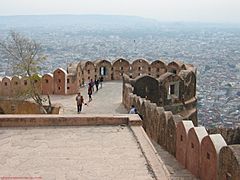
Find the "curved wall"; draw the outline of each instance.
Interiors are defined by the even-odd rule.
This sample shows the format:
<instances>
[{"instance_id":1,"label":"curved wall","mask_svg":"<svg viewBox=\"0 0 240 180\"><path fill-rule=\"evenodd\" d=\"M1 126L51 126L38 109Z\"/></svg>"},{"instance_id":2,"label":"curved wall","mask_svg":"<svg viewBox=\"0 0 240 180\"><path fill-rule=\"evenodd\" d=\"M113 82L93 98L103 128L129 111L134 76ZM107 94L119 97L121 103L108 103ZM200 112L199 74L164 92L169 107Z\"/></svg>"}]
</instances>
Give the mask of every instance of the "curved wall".
<instances>
[{"instance_id":1,"label":"curved wall","mask_svg":"<svg viewBox=\"0 0 240 180\"><path fill-rule=\"evenodd\" d=\"M123 103L127 109L130 109L131 105L135 105L143 120L143 126L150 139L156 142L171 154L176 157L178 161L194 175L198 178L207 180L212 179L222 179L226 180L231 179L238 180L240 171L240 160L239 158L240 146L236 145L233 147L227 145L223 137L219 134L215 134L209 135L204 127L197 127L195 116L192 116L196 109L195 93L189 93L188 100L190 97L190 101L181 103L185 109L180 108L178 114L176 110L179 105L177 104L168 107L168 111L167 112L164 106L160 107L155 103L153 103L147 99L142 97L134 93L138 90L136 90L135 82L142 77L135 78L134 80L125 75L123 76ZM178 75L182 78L185 87L195 87L190 82L195 83L194 79L189 78L192 74L187 72L181 73L181 70ZM179 115L174 115L174 112ZM184 77L188 78L185 80Z\"/></svg>"},{"instance_id":2,"label":"curved wall","mask_svg":"<svg viewBox=\"0 0 240 180\"><path fill-rule=\"evenodd\" d=\"M162 61L158 60L151 62L144 59L137 59L131 62L125 59L121 58L115 61L111 62L107 60L85 61L81 61L75 64L72 63L67 66L67 71L61 68L56 69L53 73L48 73L43 75L40 80L42 84L39 84L39 92L42 92L42 94L57 94L62 95L73 94L78 92L80 86L87 84L92 78L93 80L102 76L104 81L115 80L122 80L124 73L133 78L139 77L146 75L153 77L151 78L159 78L168 72L181 72L182 69L186 70L186 67L192 67L187 70L195 75L194 68L190 65L185 65L181 63L177 62L173 62L166 64ZM1 78L0 89L0 95L6 97L13 96L21 92L19 91L25 91L29 89L29 81L27 77L20 77L14 76L13 78L9 77L5 77ZM149 90L152 86L146 87L145 88L146 96L152 97L148 92L153 90ZM166 89L157 94L160 96L168 91L167 87L163 87ZM160 99L156 102L159 106L161 104L161 98L157 98ZM182 89L182 81L177 88ZM179 78L179 76L170 75L173 78ZM194 92L189 92L190 96L194 96ZM180 97L174 100L183 101ZM172 105L172 100L168 102ZM187 96L186 94L186 99L190 99ZM160 79L156 80L160 82ZM165 84L164 80L163 82L161 83ZM165 85L169 87L169 84ZM165 77L164 79L168 81ZM159 88L164 88L160 86ZM15 82L20 81L17 83Z\"/></svg>"}]
</instances>

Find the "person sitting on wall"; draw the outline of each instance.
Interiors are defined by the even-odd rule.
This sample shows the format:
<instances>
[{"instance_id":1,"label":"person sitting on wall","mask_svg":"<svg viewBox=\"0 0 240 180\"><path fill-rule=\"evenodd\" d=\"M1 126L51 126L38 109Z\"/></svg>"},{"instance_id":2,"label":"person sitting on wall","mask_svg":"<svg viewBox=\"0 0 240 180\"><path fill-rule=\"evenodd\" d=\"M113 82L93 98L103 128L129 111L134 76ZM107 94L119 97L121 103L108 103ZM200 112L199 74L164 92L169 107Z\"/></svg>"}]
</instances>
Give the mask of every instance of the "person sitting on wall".
<instances>
[{"instance_id":1,"label":"person sitting on wall","mask_svg":"<svg viewBox=\"0 0 240 180\"><path fill-rule=\"evenodd\" d=\"M129 113L130 114L138 114L141 119L143 120L143 116L138 112L134 105L132 105L130 110Z\"/></svg>"},{"instance_id":2,"label":"person sitting on wall","mask_svg":"<svg viewBox=\"0 0 240 180\"><path fill-rule=\"evenodd\" d=\"M132 105L130 110L129 113L130 114L136 114L137 110L134 105Z\"/></svg>"}]
</instances>

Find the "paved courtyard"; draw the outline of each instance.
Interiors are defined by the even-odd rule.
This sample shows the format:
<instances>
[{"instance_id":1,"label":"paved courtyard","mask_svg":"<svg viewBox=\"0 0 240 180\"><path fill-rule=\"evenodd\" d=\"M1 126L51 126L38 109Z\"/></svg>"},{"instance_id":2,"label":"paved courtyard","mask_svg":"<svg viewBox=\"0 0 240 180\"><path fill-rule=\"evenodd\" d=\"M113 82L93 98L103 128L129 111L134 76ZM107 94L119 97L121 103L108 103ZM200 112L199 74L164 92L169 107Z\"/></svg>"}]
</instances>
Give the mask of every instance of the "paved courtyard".
<instances>
[{"instance_id":1,"label":"paved courtyard","mask_svg":"<svg viewBox=\"0 0 240 180\"><path fill-rule=\"evenodd\" d=\"M24 128L1 128L0 131L1 136L0 141L0 178L5 177L26 178L35 177L35 179L57 180L66 179L71 180L75 179L90 180L100 180L120 179L125 180L129 179L136 180L142 180L153 179L151 172L148 172L147 163L130 129L126 126L98 126L82 127L64 127Z\"/></svg>"},{"instance_id":2,"label":"paved courtyard","mask_svg":"<svg viewBox=\"0 0 240 180\"><path fill-rule=\"evenodd\" d=\"M84 98L87 105L83 106L82 114L120 114L127 113L127 111L122 104L122 82L120 81L109 81L103 83L103 88L99 89L99 91L95 91L93 92L92 101L88 103L87 87L81 88L80 91ZM76 114L77 112L76 102L75 99L76 95L69 95L65 96L51 95L52 104L53 103L59 103L63 105L63 113L66 114ZM96 90L95 86L93 90Z\"/></svg>"}]
</instances>

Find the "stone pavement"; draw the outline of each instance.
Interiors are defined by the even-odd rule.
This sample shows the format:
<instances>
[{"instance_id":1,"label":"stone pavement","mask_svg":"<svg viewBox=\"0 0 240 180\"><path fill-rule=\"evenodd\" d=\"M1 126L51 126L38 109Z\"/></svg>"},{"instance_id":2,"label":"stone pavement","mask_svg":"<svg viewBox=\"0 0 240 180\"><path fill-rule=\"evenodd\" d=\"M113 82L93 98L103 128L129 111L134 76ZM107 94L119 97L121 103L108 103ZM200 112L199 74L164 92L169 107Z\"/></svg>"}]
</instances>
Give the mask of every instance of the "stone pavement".
<instances>
[{"instance_id":1,"label":"stone pavement","mask_svg":"<svg viewBox=\"0 0 240 180\"><path fill-rule=\"evenodd\" d=\"M146 153L154 158L157 153L148 148L146 152L143 152L139 146L139 141L127 126L91 126L85 127L81 126L75 127L56 127L22 128L0 128L0 179L3 177L35 177L35 179L89 179L143 179L155 179L155 176L149 168L144 153ZM83 106L83 110L81 114L126 114L128 111L122 106L122 82L111 81L103 83L103 88L98 91L93 93L93 100L87 105ZM166 152L157 148L160 158L167 166L168 170L171 174L171 179L192 179L191 175L185 172L183 168L173 161L173 157L170 158L165 156ZM64 114L76 114L76 103L75 99L76 95L61 96L53 95L51 97L52 103L62 103ZM87 102L88 100L87 91L87 87L79 89ZM157 171L160 176L165 172L165 168L158 166L161 170ZM171 169L173 166L177 171Z\"/></svg>"},{"instance_id":2,"label":"stone pavement","mask_svg":"<svg viewBox=\"0 0 240 180\"><path fill-rule=\"evenodd\" d=\"M75 179L90 180L108 180L112 179L133 180L150 180L155 178L148 168L147 163L140 149L138 144L131 131L127 126L88 126L68 127L63 127L21 128L1 128L0 131L1 136L0 141L0 178L7 177L26 179L32 177L36 179L57 180L66 179L71 180Z\"/></svg>"},{"instance_id":3,"label":"stone pavement","mask_svg":"<svg viewBox=\"0 0 240 180\"><path fill-rule=\"evenodd\" d=\"M83 105L83 106L82 114L122 114L127 113L127 111L122 104L122 82L120 81L110 81L106 82L103 82L103 88L99 89L99 91L98 92L94 91L92 97L93 100L90 102L88 102L87 87L81 88L80 91L88 105ZM75 99L76 95L58 96L60 95L51 95L51 99L52 103L59 103L63 105L63 113L66 114L76 114L77 112L76 102ZM93 90L96 90L95 86Z\"/></svg>"},{"instance_id":4,"label":"stone pavement","mask_svg":"<svg viewBox=\"0 0 240 180\"><path fill-rule=\"evenodd\" d=\"M122 82L118 81L109 81L103 83L103 88L98 91L93 93L93 99L87 106L83 106L82 114L123 114L128 112L124 107L121 102L122 102ZM170 174L171 179L195 179L195 177L188 171L179 164L174 157L160 147L160 146L153 142L156 149L163 162L166 166ZM64 110L63 114L76 114L76 104L75 99L76 95L60 96L55 95L51 97L53 103L62 103ZM88 101L87 91L87 87L83 88L79 91L83 94L85 100Z\"/></svg>"}]
</instances>

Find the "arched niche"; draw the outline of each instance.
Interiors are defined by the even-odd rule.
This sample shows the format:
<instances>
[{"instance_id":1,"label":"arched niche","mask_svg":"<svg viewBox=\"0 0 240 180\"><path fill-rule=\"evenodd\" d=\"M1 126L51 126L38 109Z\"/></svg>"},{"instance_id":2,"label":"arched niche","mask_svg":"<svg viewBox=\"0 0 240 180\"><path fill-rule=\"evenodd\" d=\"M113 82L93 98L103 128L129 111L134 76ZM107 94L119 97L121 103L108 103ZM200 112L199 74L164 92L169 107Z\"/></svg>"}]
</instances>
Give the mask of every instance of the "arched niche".
<instances>
[{"instance_id":1,"label":"arched niche","mask_svg":"<svg viewBox=\"0 0 240 180\"><path fill-rule=\"evenodd\" d=\"M122 58L116 60L112 63L113 73L113 79L116 80L121 80L123 75L124 74L125 74L129 75L130 65L129 61L126 60Z\"/></svg>"},{"instance_id":2,"label":"arched niche","mask_svg":"<svg viewBox=\"0 0 240 180\"><path fill-rule=\"evenodd\" d=\"M42 93L43 95L54 94L54 87L53 74L49 73L45 74L42 76Z\"/></svg>"},{"instance_id":3,"label":"arched niche","mask_svg":"<svg viewBox=\"0 0 240 180\"><path fill-rule=\"evenodd\" d=\"M156 78L157 78L161 77L159 76L167 72L167 66L163 61L159 60L154 60L156 61L151 62L150 66L151 70L150 68L151 71L151 75Z\"/></svg>"},{"instance_id":4,"label":"arched niche","mask_svg":"<svg viewBox=\"0 0 240 180\"><path fill-rule=\"evenodd\" d=\"M55 70L53 74L54 84L54 94L59 95L66 95L67 93L67 73L64 69L60 68L59 68Z\"/></svg>"},{"instance_id":5,"label":"arched niche","mask_svg":"<svg viewBox=\"0 0 240 180\"><path fill-rule=\"evenodd\" d=\"M150 67L149 62L147 60L143 59L137 59L133 61L131 65L130 71L132 78L135 78L139 76L144 75L151 74L151 69L149 69Z\"/></svg>"}]
</instances>

